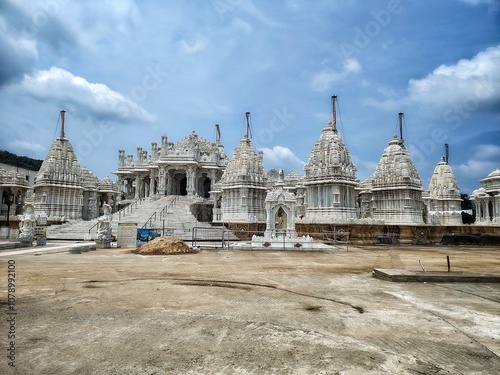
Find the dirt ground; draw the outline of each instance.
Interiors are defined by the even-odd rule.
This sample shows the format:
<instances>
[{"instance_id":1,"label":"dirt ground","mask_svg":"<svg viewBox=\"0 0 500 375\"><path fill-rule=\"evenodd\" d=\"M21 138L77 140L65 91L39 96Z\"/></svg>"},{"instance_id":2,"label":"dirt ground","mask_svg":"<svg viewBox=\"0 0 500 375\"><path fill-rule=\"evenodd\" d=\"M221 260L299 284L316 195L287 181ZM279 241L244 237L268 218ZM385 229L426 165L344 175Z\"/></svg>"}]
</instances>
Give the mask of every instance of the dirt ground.
<instances>
[{"instance_id":1,"label":"dirt ground","mask_svg":"<svg viewBox=\"0 0 500 375\"><path fill-rule=\"evenodd\" d=\"M500 284L393 283L372 278L372 268L447 271L446 255L450 256L451 270L458 272L500 272L500 248L428 247L350 247L330 252L203 250L196 254L145 256L121 249L96 250L80 254L35 252L26 254L0 253L1 276L0 374L463 374L500 374ZM8 365L9 341L7 278L9 260L15 264L15 368Z\"/></svg>"}]
</instances>

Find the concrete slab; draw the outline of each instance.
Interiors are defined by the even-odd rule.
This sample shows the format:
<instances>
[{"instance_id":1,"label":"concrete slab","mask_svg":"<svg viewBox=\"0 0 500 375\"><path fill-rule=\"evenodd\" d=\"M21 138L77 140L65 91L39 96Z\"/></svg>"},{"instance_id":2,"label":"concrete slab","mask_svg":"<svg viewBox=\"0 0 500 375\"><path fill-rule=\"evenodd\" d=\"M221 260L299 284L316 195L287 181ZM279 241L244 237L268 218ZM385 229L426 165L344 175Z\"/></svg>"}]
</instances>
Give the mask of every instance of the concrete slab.
<instances>
[{"instance_id":1,"label":"concrete slab","mask_svg":"<svg viewBox=\"0 0 500 375\"><path fill-rule=\"evenodd\" d=\"M448 283L452 282L469 283L500 283L500 273L460 272L441 272L433 271L429 272L392 269L373 269L372 276L378 279L395 282L437 282Z\"/></svg>"}]
</instances>

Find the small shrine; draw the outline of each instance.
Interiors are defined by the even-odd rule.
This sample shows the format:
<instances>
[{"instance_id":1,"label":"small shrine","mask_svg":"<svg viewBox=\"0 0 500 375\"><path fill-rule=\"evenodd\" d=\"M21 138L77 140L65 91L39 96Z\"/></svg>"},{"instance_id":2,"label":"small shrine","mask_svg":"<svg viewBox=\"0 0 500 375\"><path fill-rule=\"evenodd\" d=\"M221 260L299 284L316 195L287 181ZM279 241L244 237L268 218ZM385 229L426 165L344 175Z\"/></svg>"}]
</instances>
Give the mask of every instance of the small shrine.
<instances>
[{"instance_id":1,"label":"small shrine","mask_svg":"<svg viewBox=\"0 0 500 375\"><path fill-rule=\"evenodd\" d=\"M304 237L298 237L295 227L296 209L296 197L294 193L284 189L283 171L280 169L278 180L272 190L268 192L265 199L266 215L266 229L263 236L259 236L253 235L252 240L251 247L281 249L299 249L306 243L308 248L312 248L313 244L313 240L310 236Z\"/></svg>"}]
</instances>

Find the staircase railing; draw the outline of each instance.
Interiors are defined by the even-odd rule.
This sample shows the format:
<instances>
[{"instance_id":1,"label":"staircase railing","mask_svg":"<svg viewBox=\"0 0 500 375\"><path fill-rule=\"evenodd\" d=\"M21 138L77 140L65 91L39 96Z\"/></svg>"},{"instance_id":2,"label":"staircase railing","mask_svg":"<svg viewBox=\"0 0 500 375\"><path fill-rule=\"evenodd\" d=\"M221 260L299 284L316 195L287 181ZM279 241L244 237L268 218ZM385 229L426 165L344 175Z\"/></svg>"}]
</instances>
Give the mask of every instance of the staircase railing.
<instances>
[{"instance_id":1,"label":"staircase railing","mask_svg":"<svg viewBox=\"0 0 500 375\"><path fill-rule=\"evenodd\" d=\"M167 214L172 212L173 208L176 204L178 199L178 196L174 196L174 197L169 203L165 205L161 211L159 213L156 211L151 215L142 227L143 228L144 228L148 227L148 223L150 228L151 226L153 221L156 221L158 216L159 216L159 220L160 220L164 219Z\"/></svg>"},{"instance_id":2,"label":"staircase railing","mask_svg":"<svg viewBox=\"0 0 500 375\"><path fill-rule=\"evenodd\" d=\"M117 212L119 216L119 220L121 220L122 216L126 218L127 210L130 215L133 211L135 205L135 209L139 208L138 207L138 204L142 204L142 203L144 199L141 199L141 198L134 201L128 205L121 209L117 211Z\"/></svg>"}]
</instances>

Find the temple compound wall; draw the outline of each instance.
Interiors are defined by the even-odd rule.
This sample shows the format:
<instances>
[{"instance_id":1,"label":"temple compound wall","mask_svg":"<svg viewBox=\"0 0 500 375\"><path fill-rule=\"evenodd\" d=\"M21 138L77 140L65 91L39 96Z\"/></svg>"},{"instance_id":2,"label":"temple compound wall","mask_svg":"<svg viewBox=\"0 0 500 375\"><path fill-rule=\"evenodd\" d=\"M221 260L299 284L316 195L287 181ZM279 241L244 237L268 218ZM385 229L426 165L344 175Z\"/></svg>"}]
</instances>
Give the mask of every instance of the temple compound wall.
<instances>
[{"instance_id":1,"label":"temple compound wall","mask_svg":"<svg viewBox=\"0 0 500 375\"><path fill-rule=\"evenodd\" d=\"M118 155L119 160L118 168L114 173L118 178L117 186L123 193L125 199L137 199L157 195L181 195L198 196L204 198L209 198L210 192L214 188L214 184L220 179L226 167L228 160L219 137L212 143L200 137L194 132L177 143L169 142L167 136L163 134L160 147L156 142L152 142L150 154L141 147L137 147L136 159L130 154L125 155L125 150L119 150Z\"/></svg>"}]
</instances>

